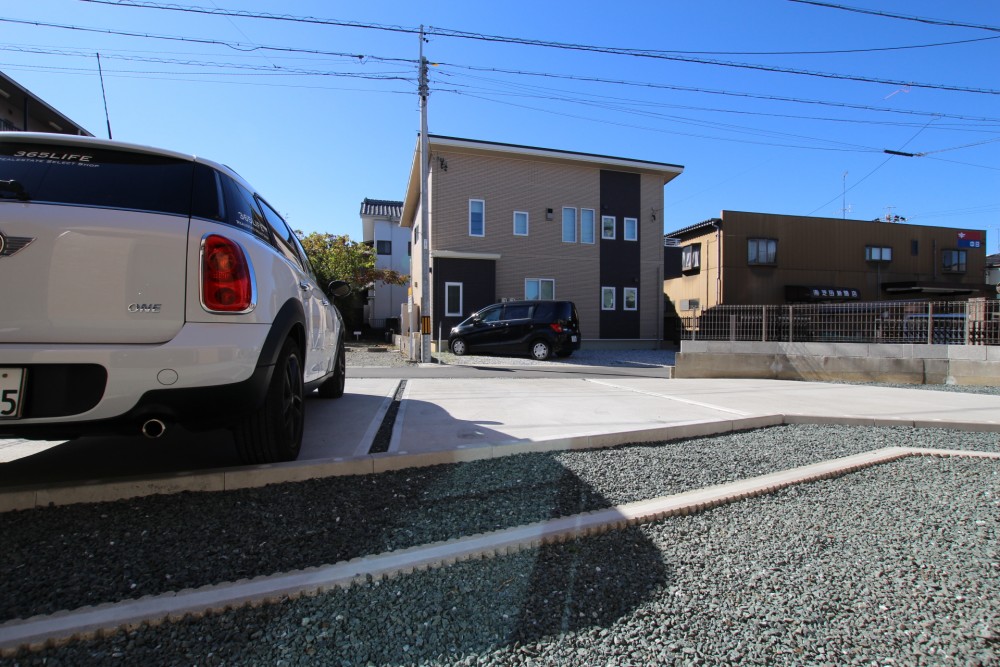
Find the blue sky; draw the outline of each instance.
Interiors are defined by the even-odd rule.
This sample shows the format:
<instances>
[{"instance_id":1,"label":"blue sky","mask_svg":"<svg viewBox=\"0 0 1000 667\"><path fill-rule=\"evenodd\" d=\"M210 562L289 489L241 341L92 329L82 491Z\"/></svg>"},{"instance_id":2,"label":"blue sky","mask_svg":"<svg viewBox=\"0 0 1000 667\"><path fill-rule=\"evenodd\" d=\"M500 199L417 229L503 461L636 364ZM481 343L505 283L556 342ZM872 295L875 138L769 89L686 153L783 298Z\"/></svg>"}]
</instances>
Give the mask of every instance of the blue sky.
<instances>
[{"instance_id":1,"label":"blue sky","mask_svg":"<svg viewBox=\"0 0 1000 667\"><path fill-rule=\"evenodd\" d=\"M433 30L423 48L431 61L429 129L436 134L681 164L686 172L665 187L665 232L717 216L722 209L868 220L896 214L914 223L987 231L990 254L1000 249L1000 1L850 0L825 6L790 0L739 0L580 2L324 2L308 0L174 0L172 7L243 11L357 24L343 26L159 9L142 0L129 7L73 0L9 1L0 6L0 69L100 138L108 136L96 54L100 52L113 138L190 152L228 164L254 184L298 229L362 236L358 210L363 198L402 199L419 127L416 81L419 25ZM653 58L577 49L565 45L648 51ZM494 40L452 36L457 32L506 38Z\"/></svg>"}]
</instances>

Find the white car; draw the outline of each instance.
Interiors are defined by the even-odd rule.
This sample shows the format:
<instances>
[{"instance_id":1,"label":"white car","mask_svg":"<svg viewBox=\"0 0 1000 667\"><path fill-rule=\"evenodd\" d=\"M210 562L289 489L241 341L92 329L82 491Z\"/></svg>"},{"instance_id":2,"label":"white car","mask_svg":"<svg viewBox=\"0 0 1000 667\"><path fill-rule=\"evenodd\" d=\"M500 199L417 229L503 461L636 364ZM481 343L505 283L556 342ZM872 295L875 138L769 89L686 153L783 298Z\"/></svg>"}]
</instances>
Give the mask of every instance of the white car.
<instances>
[{"instance_id":1,"label":"white car","mask_svg":"<svg viewBox=\"0 0 1000 667\"><path fill-rule=\"evenodd\" d=\"M156 438L174 423L193 430L222 427L232 430L242 462L263 463L296 459L302 444L305 394L317 388L321 397L338 398L346 384L342 318L316 279L300 242L279 214L233 170L200 158L143 146L70 135L0 132L0 438L67 439L85 435L133 433ZM345 296L351 288L336 280L327 287L332 296Z\"/></svg>"}]
</instances>

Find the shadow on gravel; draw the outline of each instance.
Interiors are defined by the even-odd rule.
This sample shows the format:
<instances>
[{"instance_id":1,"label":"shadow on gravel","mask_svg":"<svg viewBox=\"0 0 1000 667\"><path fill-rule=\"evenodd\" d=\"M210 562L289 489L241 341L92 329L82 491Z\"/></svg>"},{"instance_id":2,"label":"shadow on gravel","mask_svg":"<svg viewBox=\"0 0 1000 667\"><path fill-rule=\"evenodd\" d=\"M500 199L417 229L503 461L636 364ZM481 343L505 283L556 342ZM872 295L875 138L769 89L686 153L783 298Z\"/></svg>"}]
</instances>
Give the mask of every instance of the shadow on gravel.
<instances>
[{"instance_id":1,"label":"shadow on gravel","mask_svg":"<svg viewBox=\"0 0 1000 667\"><path fill-rule=\"evenodd\" d=\"M527 467L520 456L362 476L332 478L216 493L187 493L97 504L44 508L0 514L0 532L4 543L0 555L0 621L293 570L605 508L611 503L549 455L535 456ZM512 642L552 628L604 622L641 601L648 587L663 580L663 571L657 549L634 536L622 542L633 565L626 573L601 564L622 562L606 554L588 554L596 546L589 540L541 549L523 589L521 606L510 613L519 620L509 630ZM634 573L641 572L647 583L637 587Z\"/></svg>"}]
</instances>

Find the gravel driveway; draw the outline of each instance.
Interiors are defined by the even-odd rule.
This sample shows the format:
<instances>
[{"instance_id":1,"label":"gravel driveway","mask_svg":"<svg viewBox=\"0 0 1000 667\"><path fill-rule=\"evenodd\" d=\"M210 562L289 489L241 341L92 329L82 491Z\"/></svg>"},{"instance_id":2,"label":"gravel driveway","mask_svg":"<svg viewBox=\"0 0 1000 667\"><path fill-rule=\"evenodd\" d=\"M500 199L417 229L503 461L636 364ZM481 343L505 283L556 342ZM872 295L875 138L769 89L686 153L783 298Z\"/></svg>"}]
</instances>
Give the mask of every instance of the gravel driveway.
<instances>
[{"instance_id":1,"label":"gravel driveway","mask_svg":"<svg viewBox=\"0 0 1000 667\"><path fill-rule=\"evenodd\" d=\"M309 598L136 630L0 660L0 665L194 665L370 665L926 664L996 665L1000 649L1000 462L982 460L913 458L704 512L561 544L361 585ZM219 493L153 497L105 504L46 508L0 515L1 618L5 619L293 569L659 496L894 444L1000 451L999 436L928 429L782 426L745 433L594 451L519 455L496 460Z\"/></svg>"}]
</instances>

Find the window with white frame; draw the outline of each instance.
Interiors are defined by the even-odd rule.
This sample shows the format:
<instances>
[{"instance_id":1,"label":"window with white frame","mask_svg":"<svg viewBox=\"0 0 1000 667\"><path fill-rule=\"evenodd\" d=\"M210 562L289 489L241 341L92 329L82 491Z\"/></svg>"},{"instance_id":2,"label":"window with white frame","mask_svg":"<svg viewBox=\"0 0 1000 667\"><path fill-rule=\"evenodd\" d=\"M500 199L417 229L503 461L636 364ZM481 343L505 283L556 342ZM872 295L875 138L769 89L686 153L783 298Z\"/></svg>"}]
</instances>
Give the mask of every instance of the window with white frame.
<instances>
[{"instance_id":1,"label":"window with white frame","mask_svg":"<svg viewBox=\"0 0 1000 667\"><path fill-rule=\"evenodd\" d=\"M682 271L694 271L700 269L700 255L701 243L691 244L682 248Z\"/></svg>"},{"instance_id":2,"label":"window with white frame","mask_svg":"<svg viewBox=\"0 0 1000 667\"><path fill-rule=\"evenodd\" d=\"M613 311L616 307L616 289L613 287L603 286L601 289L601 309L604 311Z\"/></svg>"},{"instance_id":3,"label":"window with white frame","mask_svg":"<svg viewBox=\"0 0 1000 667\"><path fill-rule=\"evenodd\" d=\"M577 209L573 207L562 207L562 241L568 243L577 243Z\"/></svg>"},{"instance_id":4,"label":"window with white frame","mask_svg":"<svg viewBox=\"0 0 1000 667\"><path fill-rule=\"evenodd\" d=\"M485 201L480 199L469 199L469 235L476 237L485 237Z\"/></svg>"},{"instance_id":5,"label":"window with white frame","mask_svg":"<svg viewBox=\"0 0 1000 667\"><path fill-rule=\"evenodd\" d=\"M602 239L616 239L616 220L615 216L602 216L601 220L602 224Z\"/></svg>"},{"instance_id":6,"label":"window with white frame","mask_svg":"<svg viewBox=\"0 0 1000 667\"><path fill-rule=\"evenodd\" d=\"M527 212L519 211L514 211L513 216L513 234L516 236L528 236L529 232L529 215Z\"/></svg>"},{"instance_id":7,"label":"window with white frame","mask_svg":"<svg viewBox=\"0 0 1000 667\"><path fill-rule=\"evenodd\" d=\"M623 223L623 238L627 241L637 241L638 235L638 223L636 218L625 217Z\"/></svg>"},{"instance_id":8,"label":"window with white frame","mask_svg":"<svg viewBox=\"0 0 1000 667\"><path fill-rule=\"evenodd\" d=\"M586 244L595 244L595 209L582 208L580 212L580 227L581 243Z\"/></svg>"},{"instance_id":9,"label":"window with white frame","mask_svg":"<svg viewBox=\"0 0 1000 667\"><path fill-rule=\"evenodd\" d=\"M555 280L543 278L529 278L525 280L525 300L553 300L555 297Z\"/></svg>"},{"instance_id":10,"label":"window with white frame","mask_svg":"<svg viewBox=\"0 0 1000 667\"><path fill-rule=\"evenodd\" d=\"M888 262L892 260L892 248L890 247L866 246L865 253L865 257L866 261L883 262Z\"/></svg>"},{"instance_id":11,"label":"window with white frame","mask_svg":"<svg viewBox=\"0 0 1000 667\"><path fill-rule=\"evenodd\" d=\"M638 288L632 287L625 287L623 290L623 309L626 311L634 311L638 310L638 305L637 294Z\"/></svg>"},{"instance_id":12,"label":"window with white frame","mask_svg":"<svg viewBox=\"0 0 1000 667\"><path fill-rule=\"evenodd\" d=\"M776 264L776 250L777 240L765 238L748 238L748 264L753 265L772 265Z\"/></svg>"},{"instance_id":13,"label":"window with white frame","mask_svg":"<svg viewBox=\"0 0 1000 667\"><path fill-rule=\"evenodd\" d=\"M461 317L463 313L463 283L457 282L445 282L445 315L448 317Z\"/></svg>"}]
</instances>

